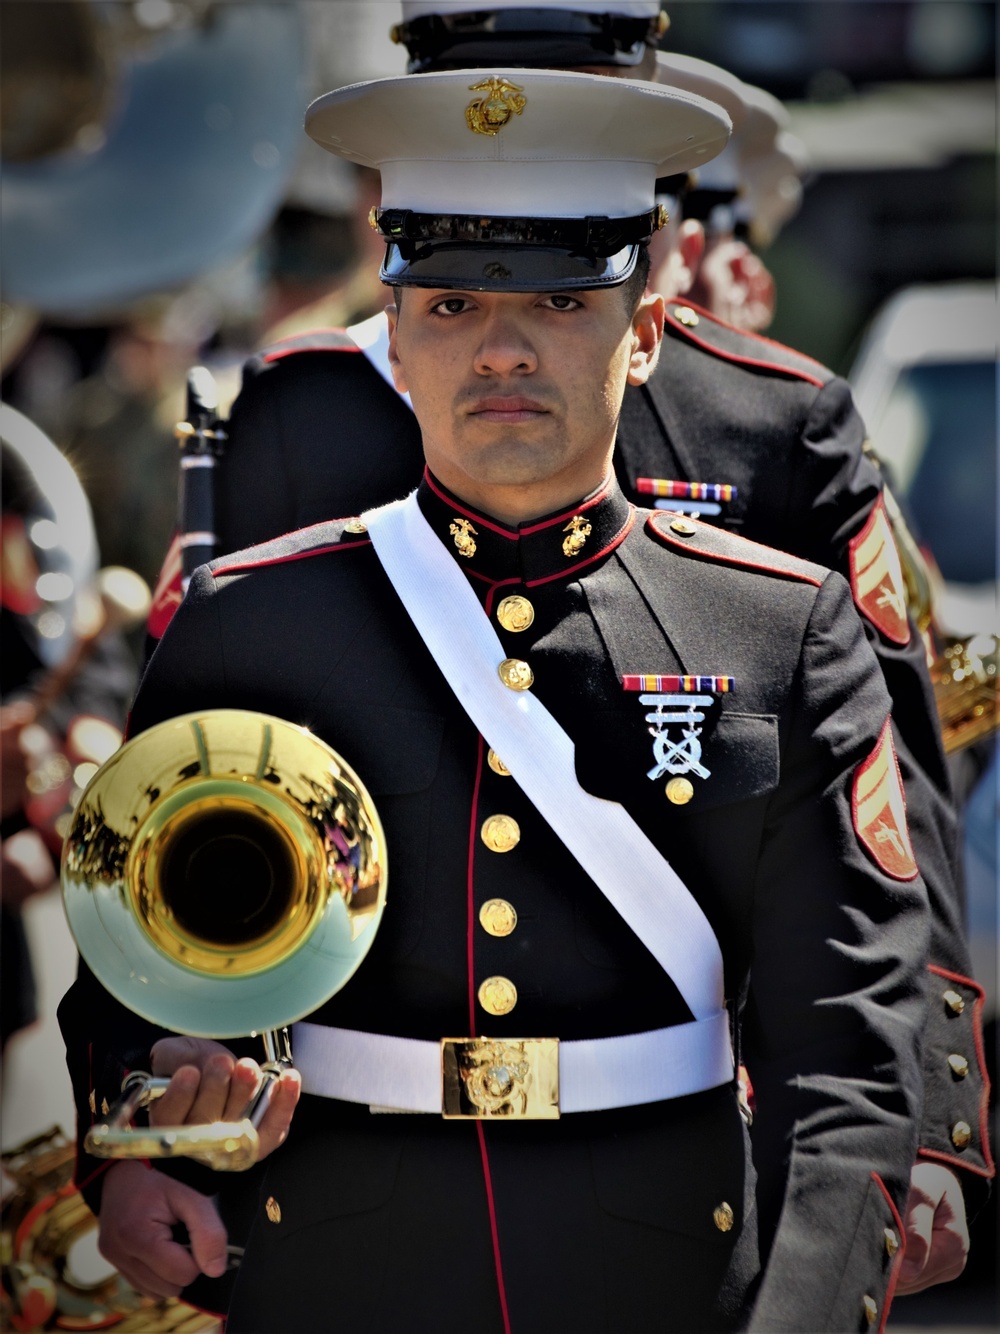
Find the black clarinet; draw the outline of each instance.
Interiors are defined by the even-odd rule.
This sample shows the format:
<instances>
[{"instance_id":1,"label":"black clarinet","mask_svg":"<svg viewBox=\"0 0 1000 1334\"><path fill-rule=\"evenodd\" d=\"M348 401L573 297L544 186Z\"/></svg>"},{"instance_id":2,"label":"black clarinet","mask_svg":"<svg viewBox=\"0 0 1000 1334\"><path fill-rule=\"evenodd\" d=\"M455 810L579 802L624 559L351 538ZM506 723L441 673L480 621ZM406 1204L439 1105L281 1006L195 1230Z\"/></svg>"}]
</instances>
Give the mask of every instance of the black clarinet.
<instances>
[{"instance_id":1,"label":"black clarinet","mask_svg":"<svg viewBox=\"0 0 1000 1334\"><path fill-rule=\"evenodd\" d=\"M177 424L176 433L180 449L180 470L178 523L181 551L182 589L185 593L192 574L197 567L213 559L217 553L218 537L215 531L214 469L223 452L227 433L221 429L218 411L218 389L212 374L204 366L196 366L189 371L187 379L187 419Z\"/></svg>"}]
</instances>

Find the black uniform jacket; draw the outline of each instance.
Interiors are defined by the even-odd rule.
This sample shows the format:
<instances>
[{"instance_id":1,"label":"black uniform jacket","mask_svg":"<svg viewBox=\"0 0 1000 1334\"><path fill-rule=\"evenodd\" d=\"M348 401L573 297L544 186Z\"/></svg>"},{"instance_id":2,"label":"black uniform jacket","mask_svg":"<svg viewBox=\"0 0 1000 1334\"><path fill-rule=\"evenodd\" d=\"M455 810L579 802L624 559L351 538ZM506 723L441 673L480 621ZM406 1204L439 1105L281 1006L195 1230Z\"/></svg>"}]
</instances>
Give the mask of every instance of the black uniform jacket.
<instances>
[{"instance_id":1,"label":"black uniform jacket","mask_svg":"<svg viewBox=\"0 0 1000 1334\"><path fill-rule=\"evenodd\" d=\"M565 1116L557 1122L461 1123L426 1115L389 1115L306 1095L286 1143L267 1160L228 1330L316 1329L334 1316L344 1329L448 1331L512 1331L718 1329L749 1319L754 1330L866 1329L866 1304L884 1320L901 1252L896 1247L921 1108L919 1056L927 925L924 887L912 863L886 873L862 840L853 804L859 772L887 739L888 694L840 576L698 524L678 533L676 516L634 510L613 483L580 506L592 528L581 553L564 554L567 512L513 530L471 511L428 477L419 490L422 511L471 581L508 654L531 664L535 692L575 742L577 779L590 794L621 802L674 867L708 915L722 947L729 1007L754 1079L762 1134L751 1149L733 1085L637 1108ZM656 1029L691 1018L677 990L510 778L493 770L481 738L418 637L365 535L333 520L202 568L148 667L131 716L133 733L179 713L221 706L263 710L307 726L335 746L369 786L385 826L391 890L381 929L357 975L312 1018L337 1026L435 1040L443 1036L594 1038ZM734 688L706 709L701 762L688 803L667 800L639 694L623 689L623 675L731 675ZM81 1107L92 1087L98 1104L154 1036L111 1002L84 969L62 1012ZM484 1011L477 994L483 979L500 976L515 984L517 1005L501 1018ZM493 814L512 816L521 834L512 851L493 852L479 832ZM516 909L517 929L497 938L480 926L480 906L498 897ZM535 619L524 632L503 629L497 607L512 592L530 600ZM474 555L460 557L450 532L460 518L476 529Z\"/></svg>"}]
</instances>

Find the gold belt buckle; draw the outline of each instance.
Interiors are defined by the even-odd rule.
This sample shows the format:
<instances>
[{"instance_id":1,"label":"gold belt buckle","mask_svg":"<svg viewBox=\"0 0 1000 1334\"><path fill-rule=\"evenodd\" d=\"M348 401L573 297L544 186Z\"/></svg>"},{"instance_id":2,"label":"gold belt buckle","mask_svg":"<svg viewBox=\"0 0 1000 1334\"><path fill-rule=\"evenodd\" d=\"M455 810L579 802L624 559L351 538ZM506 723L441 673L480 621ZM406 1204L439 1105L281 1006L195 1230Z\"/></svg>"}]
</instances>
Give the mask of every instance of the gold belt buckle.
<instances>
[{"instance_id":1,"label":"gold belt buckle","mask_svg":"<svg viewBox=\"0 0 1000 1334\"><path fill-rule=\"evenodd\" d=\"M443 1111L444 1119L559 1119L559 1094L558 1038L535 1038L498 1040L483 1038L447 1038L441 1040Z\"/></svg>"}]
</instances>

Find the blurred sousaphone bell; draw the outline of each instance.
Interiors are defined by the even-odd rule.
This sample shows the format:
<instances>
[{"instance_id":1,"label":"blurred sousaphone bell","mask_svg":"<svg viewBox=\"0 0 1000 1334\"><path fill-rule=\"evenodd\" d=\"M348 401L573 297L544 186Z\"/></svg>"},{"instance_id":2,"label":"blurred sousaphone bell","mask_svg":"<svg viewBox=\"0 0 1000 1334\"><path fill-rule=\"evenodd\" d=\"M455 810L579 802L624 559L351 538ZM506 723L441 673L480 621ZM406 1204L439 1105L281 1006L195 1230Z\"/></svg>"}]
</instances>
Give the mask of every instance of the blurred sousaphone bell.
<instances>
[{"instance_id":1,"label":"blurred sousaphone bell","mask_svg":"<svg viewBox=\"0 0 1000 1334\"><path fill-rule=\"evenodd\" d=\"M63 851L62 878L66 914L81 955L109 993L150 1022L187 1035L220 1039L262 1033L268 1058L264 1082L238 1123L127 1130L136 1111L161 1094L168 1081L143 1075L125 1081L123 1100L89 1131L86 1151L101 1157L191 1156L219 1170L243 1170L257 1159L256 1129L276 1080L292 1061L285 1027L315 1010L346 984L370 949L385 903L387 872L384 834L371 798L358 776L332 748L305 729L267 714L221 709L174 717L131 740L100 769L81 796Z\"/></svg>"}]
</instances>

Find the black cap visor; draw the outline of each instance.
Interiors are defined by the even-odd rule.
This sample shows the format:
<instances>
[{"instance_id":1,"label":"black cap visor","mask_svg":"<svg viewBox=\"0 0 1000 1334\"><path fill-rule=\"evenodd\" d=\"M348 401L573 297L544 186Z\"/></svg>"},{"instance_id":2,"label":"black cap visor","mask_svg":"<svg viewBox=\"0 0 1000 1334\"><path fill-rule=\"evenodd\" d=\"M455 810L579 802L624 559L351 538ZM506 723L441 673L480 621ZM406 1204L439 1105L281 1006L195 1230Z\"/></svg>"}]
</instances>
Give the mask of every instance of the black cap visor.
<instances>
[{"instance_id":1,"label":"black cap visor","mask_svg":"<svg viewBox=\"0 0 1000 1334\"><path fill-rule=\"evenodd\" d=\"M642 61L647 43L656 44L656 20L540 7L509 10L482 9L447 15L427 15L398 26L394 34L407 48L410 56L408 73L499 64L519 67L560 68L580 66L635 66Z\"/></svg>"},{"instance_id":2,"label":"black cap visor","mask_svg":"<svg viewBox=\"0 0 1000 1334\"><path fill-rule=\"evenodd\" d=\"M522 244L443 242L389 242L380 275L382 282L390 286L436 288L475 291L520 292L575 290L616 286L625 282L635 269L640 244L632 244L607 257L556 246Z\"/></svg>"}]
</instances>

